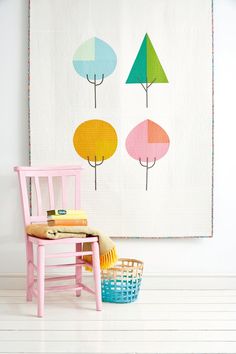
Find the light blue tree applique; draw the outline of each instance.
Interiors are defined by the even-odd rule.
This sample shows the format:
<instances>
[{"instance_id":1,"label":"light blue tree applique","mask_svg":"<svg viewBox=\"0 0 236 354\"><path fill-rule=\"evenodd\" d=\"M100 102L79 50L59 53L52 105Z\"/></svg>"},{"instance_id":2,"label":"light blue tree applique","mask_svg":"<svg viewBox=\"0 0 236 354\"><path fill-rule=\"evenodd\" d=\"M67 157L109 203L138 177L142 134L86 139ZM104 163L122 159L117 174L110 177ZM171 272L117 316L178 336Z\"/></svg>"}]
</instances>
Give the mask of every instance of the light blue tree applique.
<instances>
[{"instance_id":1,"label":"light blue tree applique","mask_svg":"<svg viewBox=\"0 0 236 354\"><path fill-rule=\"evenodd\" d=\"M81 76L87 79L89 83L93 84L94 88L94 101L95 109L97 106L97 99L96 88L104 82L104 78L112 74L115 69L117 62L117 57L112 47L102 40L96 37L93 37L82 44L76 51L73 58L73 65L77 73Z\"/></svg>"}]
</instances>

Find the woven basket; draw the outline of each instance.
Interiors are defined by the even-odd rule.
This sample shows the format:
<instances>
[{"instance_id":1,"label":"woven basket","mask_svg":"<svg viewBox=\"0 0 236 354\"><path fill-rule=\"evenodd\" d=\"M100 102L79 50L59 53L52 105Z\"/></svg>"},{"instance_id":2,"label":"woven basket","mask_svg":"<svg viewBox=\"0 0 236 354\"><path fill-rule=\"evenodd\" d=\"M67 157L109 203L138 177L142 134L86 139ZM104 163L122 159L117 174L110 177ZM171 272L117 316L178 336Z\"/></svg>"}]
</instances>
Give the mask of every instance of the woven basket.
<instances>
[{"instance_id":1,"label":"woven basket","mask_svg":"<svg viewBox=\"0 0 236 354\"><path fill-rule=\"evenodd\" d=\"M143 262L135 259L120 258L115 266L115 267L101 271L102 298L102 302L123 303L127 303L135 301L137 299L140 288L142 278L143 270Z\"/></svg>"}]
</instances>

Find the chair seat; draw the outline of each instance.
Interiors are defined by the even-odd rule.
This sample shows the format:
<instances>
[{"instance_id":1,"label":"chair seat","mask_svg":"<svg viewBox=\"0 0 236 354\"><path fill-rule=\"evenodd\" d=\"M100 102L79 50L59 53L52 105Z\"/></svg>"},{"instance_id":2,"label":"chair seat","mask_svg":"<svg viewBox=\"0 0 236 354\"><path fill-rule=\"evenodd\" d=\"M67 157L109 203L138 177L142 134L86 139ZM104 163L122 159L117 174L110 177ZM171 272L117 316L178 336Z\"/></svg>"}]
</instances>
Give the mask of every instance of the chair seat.
<instances>
[{"instance_id":1,"label":"chair seat","mask_svg":"<svg viewBox=\"0 0 236 354\"><path fill-rule=\"evenodd\" d=\"M30 235L28 235L28 240L33 243L37 245L62 244L70 244L85 243L89 243L98 242L98 237L95 236L83 238L76 237L72 237L57 239L45 239L37 237Z\"/></svg>"}]
</instances>

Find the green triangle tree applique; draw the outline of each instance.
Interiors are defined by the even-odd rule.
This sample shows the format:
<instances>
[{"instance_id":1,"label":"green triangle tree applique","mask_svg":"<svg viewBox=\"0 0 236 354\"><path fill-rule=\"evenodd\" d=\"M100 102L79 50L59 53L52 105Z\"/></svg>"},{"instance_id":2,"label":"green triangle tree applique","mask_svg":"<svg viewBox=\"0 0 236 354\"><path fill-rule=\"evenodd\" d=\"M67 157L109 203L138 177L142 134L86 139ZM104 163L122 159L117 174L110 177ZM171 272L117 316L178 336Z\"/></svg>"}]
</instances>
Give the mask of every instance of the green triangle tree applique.
<instances>
[{"instance_id":1,"label":"green triangle tree applique","mask_svg":"<svg viewBox=\"0 0 236 354\"><path fill-rule=\"evenodd\" d=\"M148 107L148 90L153 83L168 83L168 80L163 68L153 46L147 33L144 38L138 53L132 67L128 77L125 84L137 84L137 83L141 84L144 89L146 93L146 107Z\"/></svg>"}]
</instances>

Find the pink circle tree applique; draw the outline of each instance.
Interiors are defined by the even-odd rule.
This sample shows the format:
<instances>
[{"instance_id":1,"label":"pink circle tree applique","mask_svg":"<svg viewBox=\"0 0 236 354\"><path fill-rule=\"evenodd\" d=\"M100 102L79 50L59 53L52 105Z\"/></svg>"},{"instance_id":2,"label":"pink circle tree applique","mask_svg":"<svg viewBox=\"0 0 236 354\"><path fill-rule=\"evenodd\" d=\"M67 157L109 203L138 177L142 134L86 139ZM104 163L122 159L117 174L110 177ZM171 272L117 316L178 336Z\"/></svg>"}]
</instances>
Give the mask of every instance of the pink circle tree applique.
<instances>
[{"instance_id":1,"label":"pink circle tree applique","mask_svg":"<svg viewBox=\"0 0 236 354\"><path fill-rule=\"evenodd\" d=\"M126 142L126 148L129 155L133 158L139 161L140 165L146 168L146 191L148 188L148 170L155 166L156 161L162 158L168 151L170 142L169 137L165 130L157 124L151 120L147 119L136 126L131 131L127 137Z\"/></svg>"}]
</instances>

